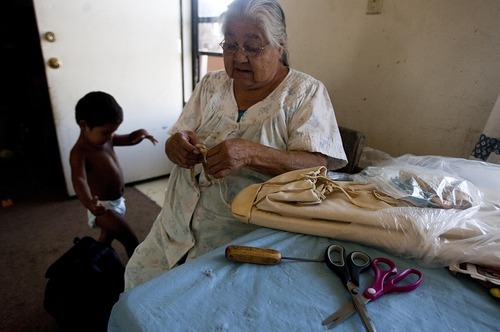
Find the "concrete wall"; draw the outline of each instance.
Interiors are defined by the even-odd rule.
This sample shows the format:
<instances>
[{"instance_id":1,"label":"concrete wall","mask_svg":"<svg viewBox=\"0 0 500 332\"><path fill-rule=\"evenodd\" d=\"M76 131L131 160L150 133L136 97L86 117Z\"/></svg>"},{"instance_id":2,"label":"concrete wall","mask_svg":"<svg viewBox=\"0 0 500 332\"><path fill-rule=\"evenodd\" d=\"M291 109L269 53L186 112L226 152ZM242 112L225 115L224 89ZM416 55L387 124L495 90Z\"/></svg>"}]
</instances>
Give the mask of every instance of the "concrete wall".
<instances>
[{"instance_id":1,"label":"concrete wall","mask_svg":"<svg viewBox=\"0 0 500 332\"><path fill-rule=\"evenodd\" d=\"M481 132L500 90L500 0L383 0L381 15L366 15L367 0L280 0L287 18L291 66L314 76L324 82L330 93L339 123L364 132L367 136L367 145L395 156L407 153L419 155L436 155L467 157Z\"/></svg>"}]
</instances>

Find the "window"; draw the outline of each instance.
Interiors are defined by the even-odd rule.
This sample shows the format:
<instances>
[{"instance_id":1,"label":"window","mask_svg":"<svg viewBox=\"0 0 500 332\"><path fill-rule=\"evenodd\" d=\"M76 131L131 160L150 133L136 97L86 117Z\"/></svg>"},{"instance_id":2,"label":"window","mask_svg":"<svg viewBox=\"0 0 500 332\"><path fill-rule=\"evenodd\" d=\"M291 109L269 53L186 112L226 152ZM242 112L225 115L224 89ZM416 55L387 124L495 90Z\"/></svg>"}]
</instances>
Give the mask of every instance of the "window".
<instances>
[{"instance_id":1,"label":"window","mask_svg":"<svg viewBox=\"0 0 500 332\"><path fill-rule=\"evenodd\" d=\"M223 69L222 51L219 45L223 38L219 20L219 16L225 11L232 0L193 0L192 7L192 19L193 24L192 28L193 74L193 87L207 72L222 69Z\"/></svg>"}]
</instances>

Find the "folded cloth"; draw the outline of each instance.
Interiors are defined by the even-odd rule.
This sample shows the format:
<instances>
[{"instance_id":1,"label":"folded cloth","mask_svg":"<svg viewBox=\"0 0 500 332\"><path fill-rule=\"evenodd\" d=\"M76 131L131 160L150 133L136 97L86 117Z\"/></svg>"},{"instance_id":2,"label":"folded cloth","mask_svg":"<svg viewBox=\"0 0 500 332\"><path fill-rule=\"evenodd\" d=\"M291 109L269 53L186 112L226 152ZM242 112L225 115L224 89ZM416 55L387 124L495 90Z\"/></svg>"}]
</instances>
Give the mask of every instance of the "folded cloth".
<instances>
[{"instance_id":1,"label":"folded cloth","mask_svg":"<svg viewBox=\"0 0 500 332\"><path fill-rule=\"evenodd\" d=\"M477 204L464 209L451 209L420 207L414 206L407 200L393 197L379 190L375 183L363 182L338 182L327 178L325 167L316 167L284 173L261 184L251 185L239 193L232 202L232 212L235 217L244 222L266 227L299 233L329 237L383 248L394 254L421 260L424 265L433 266L446 266L459 262L468 262L498 266L500 262L500 225L493 220L500 217L500 208L494 208L479 212L481 205Z\"/></svg>"}]
</instances>

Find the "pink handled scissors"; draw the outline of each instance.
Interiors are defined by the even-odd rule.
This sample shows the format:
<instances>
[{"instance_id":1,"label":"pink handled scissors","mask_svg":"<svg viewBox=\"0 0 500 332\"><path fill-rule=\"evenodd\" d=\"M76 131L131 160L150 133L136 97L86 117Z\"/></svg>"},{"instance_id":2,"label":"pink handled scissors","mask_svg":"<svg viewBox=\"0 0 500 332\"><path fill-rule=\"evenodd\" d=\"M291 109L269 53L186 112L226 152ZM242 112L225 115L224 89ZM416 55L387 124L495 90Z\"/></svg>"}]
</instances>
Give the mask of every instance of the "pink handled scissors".
<instances>
[{"instance_id":1,"label":"pink handled scissors","mask_svg":"<svg viewBox=\"0 0 500 332\"><path fill-rule=\"evenodd\" d=\"M386 293L395 292L408 292L417 288L420 284L422 280L422 274L419 270L413 269L407 269L397 274L397 267L392 261L386 258L376 258L372 260L372 268L375 274L375 279L371 286L366 289L363 294L363 302L364 304L377 299ZM331 328L335 327L356 312L355 306L352 301L328 317L323 322L323 326L332 322ZM414 275L418 278L413 281L409 280L415 278L410 275Z\"/></svg>"}]
</instances>

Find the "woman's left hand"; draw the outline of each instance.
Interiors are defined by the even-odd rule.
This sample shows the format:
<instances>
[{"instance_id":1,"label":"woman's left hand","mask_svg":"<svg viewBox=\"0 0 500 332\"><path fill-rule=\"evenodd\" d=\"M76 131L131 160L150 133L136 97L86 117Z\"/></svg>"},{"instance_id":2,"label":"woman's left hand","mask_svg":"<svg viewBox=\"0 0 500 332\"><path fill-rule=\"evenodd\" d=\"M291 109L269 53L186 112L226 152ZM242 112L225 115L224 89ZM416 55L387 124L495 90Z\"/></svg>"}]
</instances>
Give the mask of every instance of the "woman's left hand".
<instances>
[{"instance_id":1,"label":"woman's left hand","mask_svg":"<svg viewBox=\"0 0 500 332\"><path fill-rule=\"evenodd\" d=\"M251 159L251 152L257 148L255 143L239 138L233 138L235 139L226 140L209 149L206 158L206 167L211 176L217 178L221 178L237 171L246 165L250 165Z\"/></svg>"},{"instance_id":2,"label":"woman's left hand","mask_svg":"<svg viewBox=\"0 0 500 332\"><path fill-rule=\"evenodd\" d=\"M275 176L293 170L318 166L327 166L328 162L328 158L321 153L298 150L289 151L276 149L247 140L240 138L233 138L235 139L226 140L209 149L207 153L205 167L208 173L217 179L234 173L244 167L250 167L255 170L270 176Z\"/></svg>"}]
</instances>

